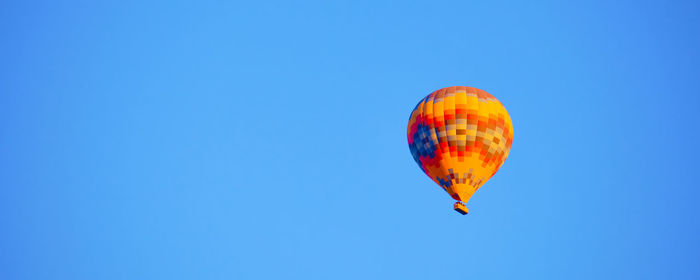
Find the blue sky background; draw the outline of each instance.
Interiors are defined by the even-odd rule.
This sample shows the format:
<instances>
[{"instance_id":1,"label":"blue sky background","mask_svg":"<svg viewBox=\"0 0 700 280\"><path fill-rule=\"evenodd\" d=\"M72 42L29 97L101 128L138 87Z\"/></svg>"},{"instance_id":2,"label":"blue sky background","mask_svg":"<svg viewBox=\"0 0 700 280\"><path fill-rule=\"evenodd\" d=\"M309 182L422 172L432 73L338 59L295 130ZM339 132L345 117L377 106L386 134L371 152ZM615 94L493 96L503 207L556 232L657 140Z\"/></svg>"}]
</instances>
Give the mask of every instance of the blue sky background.
<instances>
[{"instance_id":1,"label":"blue sky background","mask_svg":"<svg viewBox=\"0 0 700 280\"><path fill-rule=\"evenodd\" d=\"M700 5L691 1L404 1L263 1L74 1L2 1L0 9L0 279L700 279L700 226L698 164L700 91ZM515 126L515 140L505 166L469 201L470 214L464 217L452 211L452 200L422 173L409 154L405 133L409 113L417 102L433 90L454 85L474 86L492 93L508 108Z\"/></svg>"}]
</instances>

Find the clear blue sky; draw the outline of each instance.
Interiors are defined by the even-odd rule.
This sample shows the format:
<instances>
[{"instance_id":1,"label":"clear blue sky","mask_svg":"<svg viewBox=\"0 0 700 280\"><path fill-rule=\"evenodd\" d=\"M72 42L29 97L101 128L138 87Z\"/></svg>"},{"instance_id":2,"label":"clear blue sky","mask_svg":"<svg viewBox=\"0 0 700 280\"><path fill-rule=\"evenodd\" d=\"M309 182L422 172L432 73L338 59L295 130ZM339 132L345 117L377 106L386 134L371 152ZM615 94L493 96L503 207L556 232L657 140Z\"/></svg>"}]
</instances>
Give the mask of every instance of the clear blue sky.
<instances>
[{"instance_id":1,"label":"clear blue sky","mask_svg":"<svg viewBox=\"0 0 700 280\"><path fill-rule=\"evenodd\" d=\"M0 279L678 279L700 279L700 228L698 159L700 93L700 5L691 1L427 1L421 2L351 1L286 2L270 1L112 1L3 1L0 9ZM510 112L515 127L514 145L504 167L469 201L470 215L462 216L452 210L452 199L420 171L409 153L405 134L408 115L418 101L433 90L456 85L479 87L498 97Z\"/></svg>"}]
</instances>

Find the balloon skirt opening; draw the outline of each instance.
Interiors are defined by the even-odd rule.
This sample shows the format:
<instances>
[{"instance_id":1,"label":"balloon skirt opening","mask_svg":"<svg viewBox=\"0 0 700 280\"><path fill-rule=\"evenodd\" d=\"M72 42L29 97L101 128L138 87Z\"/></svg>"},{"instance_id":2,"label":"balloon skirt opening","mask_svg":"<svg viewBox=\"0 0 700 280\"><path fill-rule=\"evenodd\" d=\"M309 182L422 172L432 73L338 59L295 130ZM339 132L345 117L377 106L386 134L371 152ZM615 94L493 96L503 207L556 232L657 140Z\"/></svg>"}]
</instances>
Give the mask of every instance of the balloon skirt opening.
<instances>
[{"instance_id":1,"label":"balloon skirt opening","mask_svg":"<svg viewBox=\"0 0 700 280\"><path fill-rule=\"evenodd\" d=\"M468 213L468 209L464 204L460 202L456 202L454 205L454 210L458 212L463 215L469 214Z\"/></svg>"}]
</instances>

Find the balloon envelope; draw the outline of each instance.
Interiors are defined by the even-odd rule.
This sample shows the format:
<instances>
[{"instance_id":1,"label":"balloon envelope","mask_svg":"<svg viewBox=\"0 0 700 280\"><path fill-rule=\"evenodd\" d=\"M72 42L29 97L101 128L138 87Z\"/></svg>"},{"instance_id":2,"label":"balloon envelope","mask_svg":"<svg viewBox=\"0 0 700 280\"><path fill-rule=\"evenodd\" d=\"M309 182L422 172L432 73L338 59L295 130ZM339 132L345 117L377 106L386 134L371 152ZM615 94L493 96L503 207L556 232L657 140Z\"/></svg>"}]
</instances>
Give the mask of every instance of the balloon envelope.
<instances>
[{"instance_id":1,"label":"balloon envelope","mask_svg":"<svg viewBox=\"0 0 700 280\"><path fill-rule=\"evenodd\" d=\"M457 86L444 88L431 93L418 103L410 115L407 132L409 147L413 157L423 171L455 200L467 202L474 193L496 173L508 156L513 138L513 129L510 117L503 105L492 95L482 90L470 87Z\"/></svg>"}]
</instances>

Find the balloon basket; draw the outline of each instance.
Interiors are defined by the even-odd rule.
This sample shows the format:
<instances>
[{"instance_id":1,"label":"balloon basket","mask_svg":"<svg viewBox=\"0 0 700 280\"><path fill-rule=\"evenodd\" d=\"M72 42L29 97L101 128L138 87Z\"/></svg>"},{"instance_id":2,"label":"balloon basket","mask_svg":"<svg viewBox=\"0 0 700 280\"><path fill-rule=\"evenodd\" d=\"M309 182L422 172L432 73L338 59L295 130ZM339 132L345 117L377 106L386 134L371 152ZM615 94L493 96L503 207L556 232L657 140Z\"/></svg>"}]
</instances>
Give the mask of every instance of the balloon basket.
<instances>
[{"instance_id":1,"label":"balloon basket","mask_svg":"<svg viewBox=\"0 0 700 280\"><path fill-rule=\"evenodd\" d=\"M469 214L468 213L468 208L461 202L456 202L454 205L454 210L463 215Z\"/></svg>"}]
</instances>

